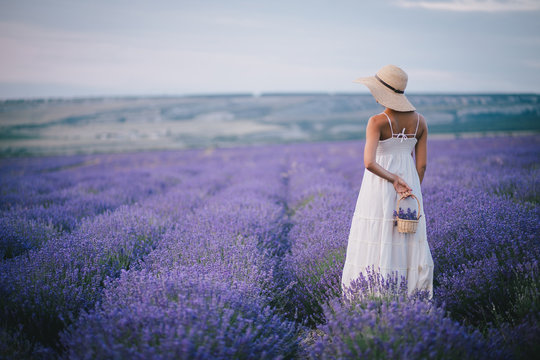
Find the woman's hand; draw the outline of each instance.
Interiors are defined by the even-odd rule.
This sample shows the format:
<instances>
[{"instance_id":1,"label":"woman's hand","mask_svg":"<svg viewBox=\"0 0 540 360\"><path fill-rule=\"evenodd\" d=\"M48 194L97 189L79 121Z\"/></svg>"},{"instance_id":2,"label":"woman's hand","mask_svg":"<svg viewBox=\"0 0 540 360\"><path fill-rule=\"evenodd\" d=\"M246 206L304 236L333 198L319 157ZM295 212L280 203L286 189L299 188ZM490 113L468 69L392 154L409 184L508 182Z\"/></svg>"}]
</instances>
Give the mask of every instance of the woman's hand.
<instances>
[{"instance_id":1,"label":"woman's hand","mask_svg":"<svg viewBox=\"0 0 540 360\"><path fill-rule=\"evenodd\" d=\"M393 185L396 191L402 198L410 196L412 194L412 190L404 180L400 177L396 175L394 182L393 180Z\"/></svg>"}]
</instances>

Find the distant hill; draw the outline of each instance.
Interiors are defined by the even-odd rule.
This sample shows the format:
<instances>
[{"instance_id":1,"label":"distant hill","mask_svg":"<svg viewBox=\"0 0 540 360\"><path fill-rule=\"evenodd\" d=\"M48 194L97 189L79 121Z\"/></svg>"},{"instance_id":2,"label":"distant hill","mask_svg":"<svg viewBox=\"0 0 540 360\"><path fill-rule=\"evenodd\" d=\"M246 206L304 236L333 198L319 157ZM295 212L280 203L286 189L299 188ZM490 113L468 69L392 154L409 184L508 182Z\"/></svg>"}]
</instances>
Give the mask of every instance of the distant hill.
<instances>
[{"instance_id":1,"label":"distant hill","mask_svg":"<svg viewBox=\"0 0 540 360\"><path fill-rule=\"evenodd\" d=\"M362 140L368 117L384 109L368 94L340 93L335 94L313 93L264 93L258 96L238 94L197 95L177 97L134 97L10 100L0 101L0 156L40 155L145 150L294 142L348 140ZM487 135L495 133L540 132L540 94L411 94L408 98L427 119L431 134L452 136L475 135Z\"/></svg>"}]
</instances>

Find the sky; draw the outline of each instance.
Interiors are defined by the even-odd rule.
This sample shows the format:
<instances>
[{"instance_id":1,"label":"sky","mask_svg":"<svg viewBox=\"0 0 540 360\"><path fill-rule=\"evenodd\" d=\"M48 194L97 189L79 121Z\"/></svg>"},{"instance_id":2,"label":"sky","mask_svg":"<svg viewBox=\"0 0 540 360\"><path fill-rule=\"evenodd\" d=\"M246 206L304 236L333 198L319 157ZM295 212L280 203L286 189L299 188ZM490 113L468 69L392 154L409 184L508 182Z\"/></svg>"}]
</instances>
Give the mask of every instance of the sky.
<instances>
[{"instance_id":1,"label":"sky","mask_svg":"<svg viewBox=\"0 0 540 360\"><path fill-rule=\"evenodd\" d=\"M540 0L442 0L428 1L406 0L352 1L348 0L190 1L93 0L89 1L57 0L0 0L0 99L9 98L171 95L286 92L368 92L364 85L352 82L358 77L374 75L385 64L399 65L410 76L406 93L540 93Z\"/></svg>"}]
</instances>

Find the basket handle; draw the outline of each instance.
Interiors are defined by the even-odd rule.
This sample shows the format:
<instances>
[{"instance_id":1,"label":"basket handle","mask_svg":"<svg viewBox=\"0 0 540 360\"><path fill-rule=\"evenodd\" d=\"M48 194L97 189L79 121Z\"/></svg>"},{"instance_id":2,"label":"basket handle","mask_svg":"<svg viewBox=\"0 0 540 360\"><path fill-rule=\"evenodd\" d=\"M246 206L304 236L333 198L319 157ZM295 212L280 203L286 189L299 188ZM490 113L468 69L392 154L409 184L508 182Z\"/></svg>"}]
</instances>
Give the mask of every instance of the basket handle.
<instances>
[{"instance_id":1,"label":"basket handle","mask_svg":"<svg viewBox=\"0 0 540 360\"><path fill-rule=\"evenodd\" d=\"M419 220L421 215L420 214L421 210L420 205L420 203L418 199L414 194L410 194L410 195L406 197L414 197L412 198L416 199L418 206L418 211L417 220ZM407 198L405 197L400 197L398 200L396 208L396 212L400 213L399 212L399 204L402 199Z\"/></svg>"}]
</instances>

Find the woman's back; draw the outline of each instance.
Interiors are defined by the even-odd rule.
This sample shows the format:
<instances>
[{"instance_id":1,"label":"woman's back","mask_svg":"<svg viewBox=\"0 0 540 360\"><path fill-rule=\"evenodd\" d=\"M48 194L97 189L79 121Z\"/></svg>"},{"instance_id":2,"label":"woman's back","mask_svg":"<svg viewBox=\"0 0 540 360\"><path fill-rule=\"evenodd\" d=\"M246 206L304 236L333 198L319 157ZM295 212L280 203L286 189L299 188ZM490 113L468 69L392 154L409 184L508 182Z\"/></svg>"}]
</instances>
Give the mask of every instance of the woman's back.
<instances>
[{"instance_id":1,"label":"woman's back","mask_svg":"<svg viewBox=\"0 0 540 360\"><path fill-rule=\"evenodd\" d=\"M420 114L415 111L407 112L395 112L391 110L387 112L383 112L377 116L385 117L380 120L381 122L387 121L389 126L384 126L380 128L381 133L380 140L384 140L393 137L400 133L403 133L403 128L405 128L404 134L411 138L413 135L418 139L422 135L423 127L420 125L423 118Z\"/></svg>"}]
</instances>

